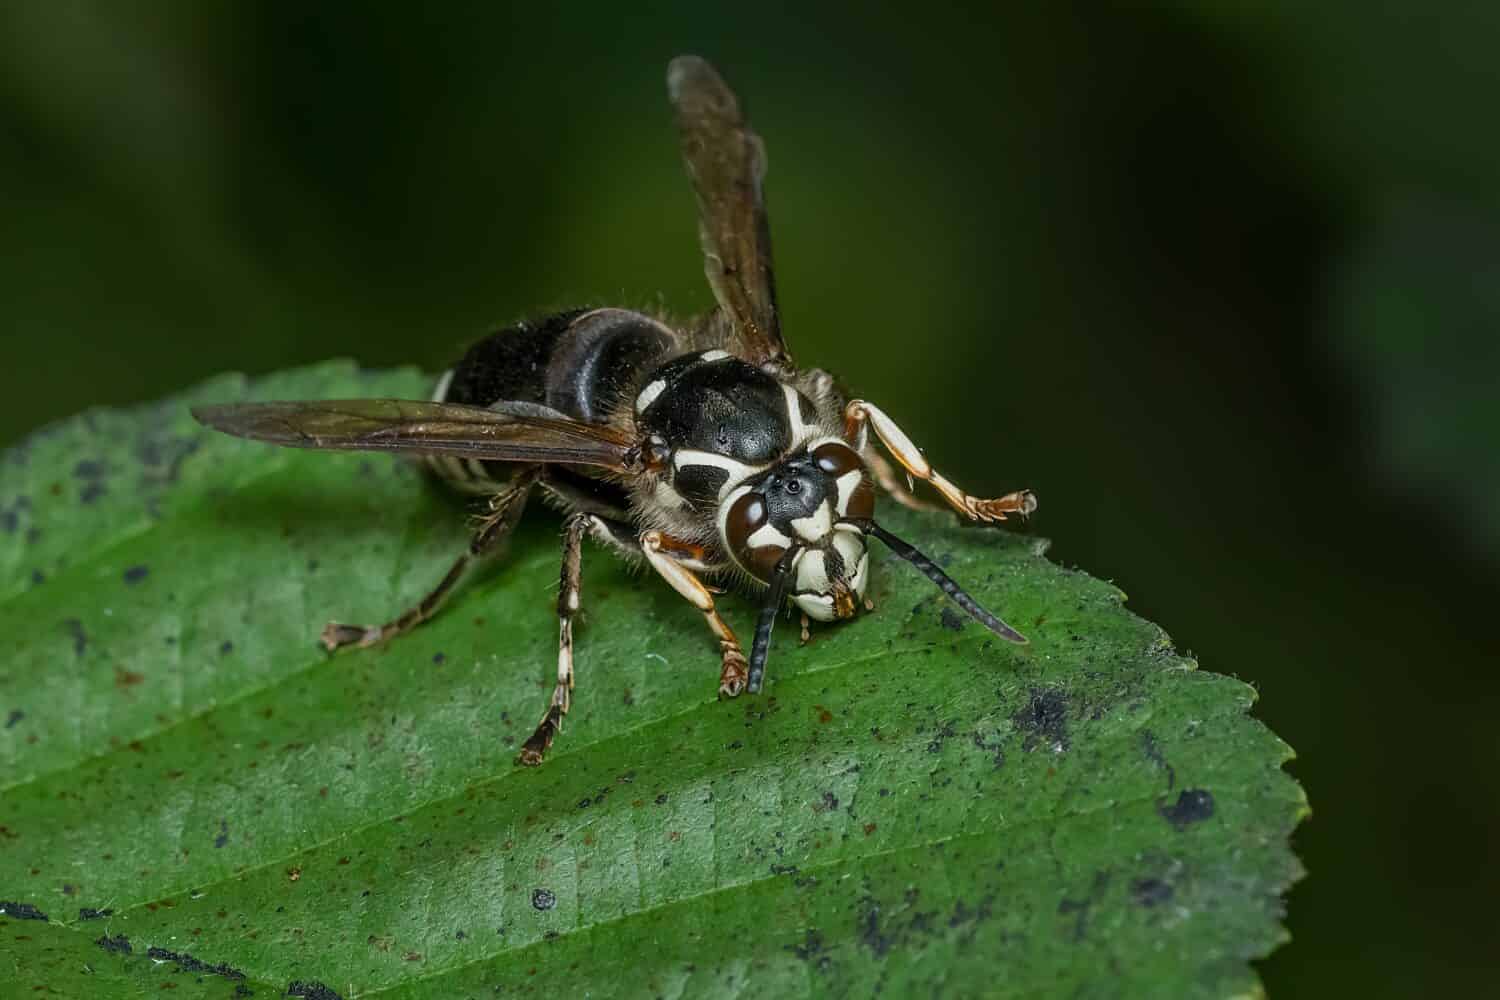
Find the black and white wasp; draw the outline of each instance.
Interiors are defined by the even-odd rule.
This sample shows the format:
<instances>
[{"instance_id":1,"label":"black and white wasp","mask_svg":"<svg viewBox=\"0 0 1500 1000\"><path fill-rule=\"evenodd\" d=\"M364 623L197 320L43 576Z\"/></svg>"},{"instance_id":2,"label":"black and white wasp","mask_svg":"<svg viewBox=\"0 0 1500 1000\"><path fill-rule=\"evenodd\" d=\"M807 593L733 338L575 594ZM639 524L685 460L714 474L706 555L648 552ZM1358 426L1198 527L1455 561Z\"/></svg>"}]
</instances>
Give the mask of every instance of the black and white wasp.
<instances>
[{"instance_id":1,"label":"black and white wasp","mask_svg":"<svg viewBox=\"0 0 1500 1000\"><path fill-rule=\"evenodd\" d=\"M744 119L734 94L707 61L687 55L670 63L667 80L686 167L697 197L705 268L718 308L681 329L649 314L618 308L577 309L500 331L478 342L440 381L431 401L365 400L248 403L196 408L197 420L226 433L292 447L411 452L454 486L489 499L468 548L431 594L384 626L327 625L321 639L329 650L380 643L430 618L474 561L492 551L514 529L533 490L566 511L559 602L560 640L557 679L548 707L517 761L537 765L560 730L574 683L573 622L580 609L581 546L585 536L631 560L642 559L701 612L721 647L720 695L731 697L761 689L773 624L787 600L802 611L803 621L851 619L866 603L871 535L920 569L966 612L1007 641L1025 638L978 604L931 561L873 520L876 484L907 506L930 507L907 491L912 478L931 484L960 515L983 522L1032 513L1037 501L1028 490L985 501L969 495L938 473L894 421L870 402L846 398L830 374L794 366L781 334L762 184L766 161L762 141ZM719 610L707 581L764 594L749 658ZM903 478L872 447L870 430L908 474Z\"/></svg>"}]
</instances>

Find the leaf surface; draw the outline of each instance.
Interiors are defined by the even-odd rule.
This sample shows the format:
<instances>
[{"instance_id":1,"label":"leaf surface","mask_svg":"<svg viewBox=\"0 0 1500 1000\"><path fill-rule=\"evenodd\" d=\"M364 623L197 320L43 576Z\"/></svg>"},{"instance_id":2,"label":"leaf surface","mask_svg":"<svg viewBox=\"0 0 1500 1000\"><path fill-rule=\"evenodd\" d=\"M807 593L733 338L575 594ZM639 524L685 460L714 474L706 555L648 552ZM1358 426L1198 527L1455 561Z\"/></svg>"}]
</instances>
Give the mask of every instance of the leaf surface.
<instances>
[{"instance_id":1,"label":"leaf surface","mask_svg":"<svg viewBox=\"0 0 1500 1000\"><path fill-rule=\"evenodd\" d=\"M1196 670L1158 628L1125 611L1119 589L1046 561L1034 540L889 510L882 516L1032 639L1026 648L997 641L895 557L876 554L872 614L797 644L794 624L779 627L765 694L717 702L717 650L696 612L653 578L634 575L598 548L586 549L575 707L546 764L533 770L511 763L546 702L556 664L557 520L537 503L509 551L427 626L384 647L327 657L315 641L325 620L384 621L435 582L467 539L462 505L390 457L295 452L205 433L190 421L188 403L245 399L425 396L427 381L411 370L371 373L336 362L254 381L228 376L138 411L89 413L38 433L0 461L0 901L32 907L0 914L0 976L65 997L157 996L169 980L186 996L279 995L299 982L304 995L424 998L534 994L611 996L1124 995L1240 996L1259 988L1249 963L1281 942L1282 894L1300 872L1287 838L1307 808L1300 788L1280 769L1291 751L1247 713L1254 692L1242 682ZM725 614L748 635L754 606L728 596Z\"/></svg>"}]
</instances>

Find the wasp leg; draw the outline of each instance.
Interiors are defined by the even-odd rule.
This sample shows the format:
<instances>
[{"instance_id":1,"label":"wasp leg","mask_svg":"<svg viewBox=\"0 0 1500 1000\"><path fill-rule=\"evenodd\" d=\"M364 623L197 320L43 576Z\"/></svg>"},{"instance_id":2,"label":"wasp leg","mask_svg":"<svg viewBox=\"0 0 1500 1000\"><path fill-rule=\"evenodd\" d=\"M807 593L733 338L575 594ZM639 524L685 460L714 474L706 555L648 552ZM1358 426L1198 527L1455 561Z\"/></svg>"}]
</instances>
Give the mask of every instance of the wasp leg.
<instances>
[{"instance_id":1,"label":"wasp leg","mask_svg":"<svg viewBox=\"0 0 1500 1000\"><path fill-rule=\"evenodd\" d=\"M557 680L547 709L533 734L524 744L517 758L517 764L532 766L540 764L562 726L562 720L569 710L574 683L573 654L573 623L580 609L582 541L586 534L605 545L628 550L634 546L621 540L631 529L629 525L613 522L593 513L581 512L572 515L565 521L558 604L559 644Z\"/></svg>"},{"instance_id":2,"label":"wasp leg","mask_svg":"<svg viewBox=\"0 0 1500 1000\"><path fill-rule=\"evenodd\" d=\"M872 446L866 444L860 453L870 470L874 480L882 489L898 503L910 509L925 512L941 511L941 507L920 498L910 488L911 476L899 476L892 464L888 461Z\"/></svg>"},{"instance_id":3,"label":"wasp leg","mask_svg":"<svg viewBox=\"0 0 1500 1000\"><path fill-rule=\"evenodd\" d=\"M858 451L866 451L868 429L872 427L880 441L912 477L929 483L940 492L946 501L962 515L974 520L987 522L1005 519L1007 514L1029 515L1036 509L1037 500L1029 490L1017 491L995 499L981 499L968 495L936 471L909 437L881 410L868 402L856 399L848 403L845 409L845 439Z\"/></svg>"},{"instance_id":4,"label":"wasp leg","mask_svg":"<svg viewBox=\"0 0 1500 1000\"><path fill-rule=\"evenodd\" d=\"M701 546L675 539L657 530L650 530L639 536L642 551L652 566L674 589L702 612L710 629L719 640L722 661L719 693L721 697L735 697L744 691L748 680L748 665L738 639L717 612L711 591L704 585L695 572L710 568L704 562L705 550Z\"/></svg>"},{"instance_id":5,"label":"wasp leg","mask_svg":"<svg viewBox=\"0 0 1500 1000\"><path fill-rule=\"evenodd\" d=\"M362 626L330 622L321 633L321 642L330 653L346 646L368 647L388 640L413 628L432 617L461 580L474 562L494 553L509 536L519 522L531 488L537 477L536 469L519 471L511 485L492 499L489 513L479 523L466 551L456 560L437 586L416 604L395 619L378 626Z\"/></svg>"}]
</instances>

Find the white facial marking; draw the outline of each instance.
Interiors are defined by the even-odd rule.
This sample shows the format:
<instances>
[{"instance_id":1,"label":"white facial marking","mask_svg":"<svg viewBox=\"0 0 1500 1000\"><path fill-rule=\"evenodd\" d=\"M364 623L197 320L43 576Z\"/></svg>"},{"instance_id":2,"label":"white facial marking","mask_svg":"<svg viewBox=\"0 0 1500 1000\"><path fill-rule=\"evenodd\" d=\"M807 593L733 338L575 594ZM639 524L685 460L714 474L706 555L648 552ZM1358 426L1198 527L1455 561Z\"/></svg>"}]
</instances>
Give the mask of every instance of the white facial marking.
<instances>
[{"instance_id":1,"label":"white facial marking","mask_svg":"<svg viewBox=\"0 0 1500 1000\"><path fill-rule=\"evenodd\" d=\"M770 523L763 525L750 535L746 541L747 547L756 548L769 546L774 547L789 548L793 541Z\"/></svg>"},{"instance_id":2,"label":"white facial marking","mask_svg":"<svg viewBox=\"0 0 1500 1000\"><path fill-rule=\"evenodd\" d=\"M852 568L866 551L863 539L843 532L837 532L833 538L833 544L843 561L846 568Z\"/></svg>"},{"instance_id":3,"label":"white facial marking","mask_svg":"<svg viewBox=\"0 0 1500 1000\"><path fill-rule=\"evenodd\" d=\"M859 484L863 475L861 470L855 469L842 475L836 480L837 492L837 507L840 515L846 515L852 494Z\"/></svg>"},{"instance_id":4,"label":"white facial marking","mask_svg":"<svg viewBox=\"0 0 1500 1000\"><path fill-rule=\"evenodd\" d=\"M701 362L713 362L723 360L731 356L727 351L715 349L703 353L700 357Z\"/></svg>"},{"instance_id":5,"label":"white facial marking","mask_svg":"<svg viewBox=\"0 0 1500 1000\"><path fill-rule=\"evenodd\" d=\"M825 554L819 550L809 550L803 558L798 561L795 578L795 592L812 591L822 595L832 589L826 566Z\"/></svg>"},{"instance_id":6,"label":"white facial marking","mask_svg":"<svg viewBox=\"0 0 1500 1000\"><path fill-rule=\"evenodd\" d=\"M824 500L813 514L807 517L790 520L790 527L805 540L812 542L818 541L825 537L832 529L833 515L828 503Z\"/></svg>"},{"instance_id":7,"label":"white facial marking","mask_svg":"<svg viewBox=\"0 0 1500 1000\"><path fill-rule=\"evenodd\" d=\"M862 598L865 592L868 581L868 569L869 557L867 553L860 557L854 573L850 580L850 585L856 596Z\"/></svg>"},{"instance_id":8,"label":"white facial marking","mask_svg":"<svg viewBox=\"0 0 1500 1000\"><path fill-rule=\"evenodd\" d=\"M635 403L635 409L638 414L644 412L666 388L666 380L658 379L648 384L639 394Z\"/></svg>"},{"instance_id":9,"label":"white facial marking","mask_svg":"<svg viewBox=\"0 0 1500 1000\"><path fill-rule=\"evenodd\" d=\"M794 599L795 604L812 619L822 621L830 621L834 620L833 600L831 596L816 594L799 594Z\"/></svg>"},{"instance_id":10,"label":"white facial marking","mask_svg":"<svg viewBox=\"0 0 1500 1000\"><path fill-rule=\"evenodd\" d=\"M430 399L435 402L441 402L445 400L452 381L454 376L454 370L450 369L441 376Z\"/></svg>"}]
</instances>

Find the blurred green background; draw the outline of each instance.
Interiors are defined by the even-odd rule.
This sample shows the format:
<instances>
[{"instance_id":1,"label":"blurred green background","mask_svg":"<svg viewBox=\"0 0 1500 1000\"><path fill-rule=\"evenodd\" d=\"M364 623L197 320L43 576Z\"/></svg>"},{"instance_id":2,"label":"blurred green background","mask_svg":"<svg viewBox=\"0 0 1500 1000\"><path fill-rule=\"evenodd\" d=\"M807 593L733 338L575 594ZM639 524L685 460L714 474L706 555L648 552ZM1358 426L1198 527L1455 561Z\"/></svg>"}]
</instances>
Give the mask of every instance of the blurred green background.
<instances>
[{"instance_id":1,"label":"blurred green background","mask_svg":"<svg viewBox=\"0 0 1500 1000\"><path fill-rule=\"evenodd\" d=\"M1398 15L1351 3L946 12L937 4L814 10L693 4L445 7L371 3L341 15L290 2L8 3L0 18L0 444L83 407L149 400L223 369L262 372L332 356L441 368L473 337L518 317L579 303L658 304L685 315L709 304L662 82L667 58L684 50L710 56L745 97L770 152L769 192L785 323L799 359L832 368L895 414L953 478L981 493L1034 487L1055 558L1117 582L1206 667L1256 684L1260 716L1293 746L1315 813L1295 838L1310 875L1289 897L1290 942L1262 967L1273 996L1467 994L1491 987L1497 964L1500 664L1490 618L1500 598L1500 5L1433 5Z\"/></svg>"}]
</instances>

